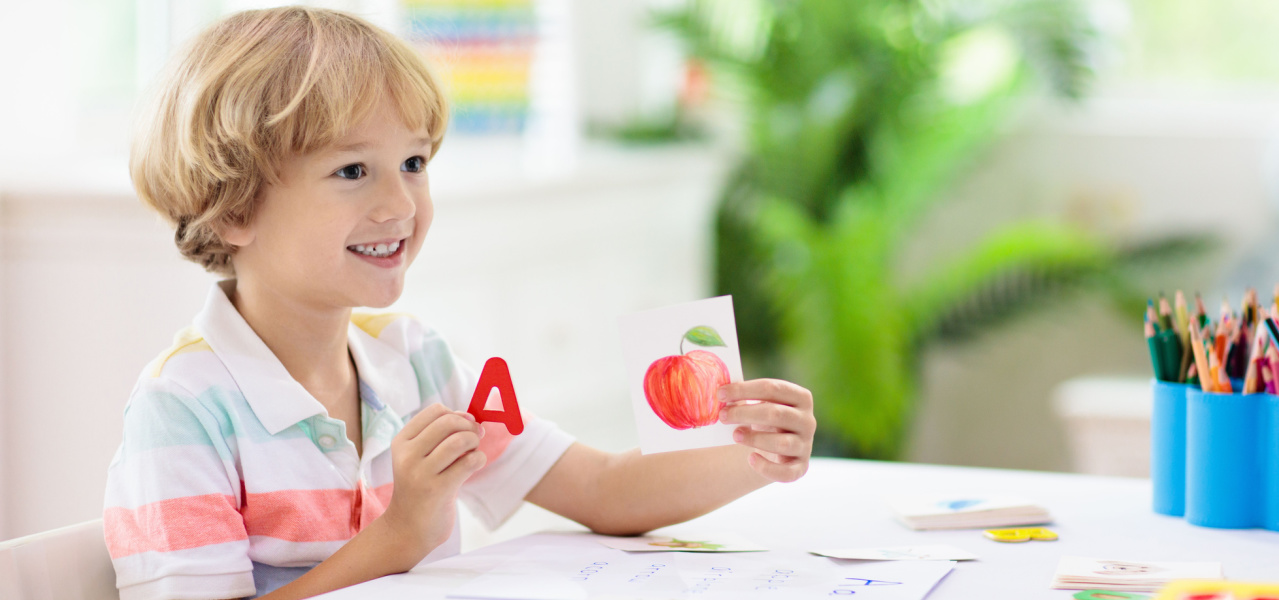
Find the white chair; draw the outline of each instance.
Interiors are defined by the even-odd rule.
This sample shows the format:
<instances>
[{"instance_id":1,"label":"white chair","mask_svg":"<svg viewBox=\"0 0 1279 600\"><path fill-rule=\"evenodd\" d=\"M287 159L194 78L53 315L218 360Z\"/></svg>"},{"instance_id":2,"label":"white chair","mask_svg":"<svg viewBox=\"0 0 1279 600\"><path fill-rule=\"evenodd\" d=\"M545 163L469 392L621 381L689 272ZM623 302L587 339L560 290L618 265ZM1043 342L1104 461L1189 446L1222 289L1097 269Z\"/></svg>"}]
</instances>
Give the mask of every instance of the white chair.
<instances>
[{"instance_id":1,"label":"white chair","mask_svg":"<svg viewBox=\"0 0 1279 600\"><path fill-rule=\"evenodd\" d=\"M103 524L100 519L0 542L0 600L119 600L114 570L104 541Z\"/></svg>"}]
</instances>

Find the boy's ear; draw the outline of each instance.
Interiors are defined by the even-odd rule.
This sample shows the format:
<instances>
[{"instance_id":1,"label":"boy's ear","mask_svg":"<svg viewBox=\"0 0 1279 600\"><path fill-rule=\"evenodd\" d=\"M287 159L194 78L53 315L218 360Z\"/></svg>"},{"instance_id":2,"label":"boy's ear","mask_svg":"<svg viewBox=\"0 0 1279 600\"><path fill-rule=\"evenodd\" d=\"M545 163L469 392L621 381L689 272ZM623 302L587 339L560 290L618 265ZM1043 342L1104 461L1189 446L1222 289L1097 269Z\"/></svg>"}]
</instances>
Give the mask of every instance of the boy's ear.
<instances>
[{"instance_id":1,"label":"boy's ear","mask_svg":"<svg viewBox=\"0 0 1279 600\"><path fill-rule=\"evenodd\" d=\"M245 246L251 243L255 238L255 234L253 230L250 226L244 225L222 224L215 229L220 238L226 243L237 248Z\"/></svg>"}]
</instances>

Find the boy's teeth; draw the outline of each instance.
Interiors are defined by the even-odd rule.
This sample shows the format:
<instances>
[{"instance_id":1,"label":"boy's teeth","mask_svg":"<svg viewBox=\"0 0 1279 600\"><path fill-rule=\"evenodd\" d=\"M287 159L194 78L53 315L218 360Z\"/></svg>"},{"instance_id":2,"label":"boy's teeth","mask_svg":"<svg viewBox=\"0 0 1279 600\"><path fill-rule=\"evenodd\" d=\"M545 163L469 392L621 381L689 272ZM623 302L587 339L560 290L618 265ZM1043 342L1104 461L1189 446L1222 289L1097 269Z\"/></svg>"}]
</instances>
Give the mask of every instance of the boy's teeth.
<instances>
[{"instance_id":1,"label":"boy's teeth","mask_svg":"<svg viewBox=\"0 0 1279 600\"><path fill-rule=\"evenodd\" d=\"M384 257L394 253L400 248L400 241L396 241L389 244L363 245L354 245L349 248L366 256L380 257Z\"/></svg>"}]
</instances>

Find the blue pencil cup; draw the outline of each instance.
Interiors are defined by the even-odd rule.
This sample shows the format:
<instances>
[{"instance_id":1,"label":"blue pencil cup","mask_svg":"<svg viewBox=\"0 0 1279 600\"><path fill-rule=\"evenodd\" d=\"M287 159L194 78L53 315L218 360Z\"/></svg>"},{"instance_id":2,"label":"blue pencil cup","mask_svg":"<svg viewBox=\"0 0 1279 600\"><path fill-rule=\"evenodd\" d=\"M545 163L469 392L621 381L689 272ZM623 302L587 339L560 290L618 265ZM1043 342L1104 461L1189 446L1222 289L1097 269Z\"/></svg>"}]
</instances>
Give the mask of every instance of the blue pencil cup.
<instances>
[{"instance_id":1,"label":"blue pencil cup","mask_svg":"<svg viewBox=\"0 0 1279 600\"><path fill-rule=\"evenodd\" d=\"M1279 531L1279 396L1267 396L1262 401L1263 405L1261 458L1265 477L1263 495L1263 526L1268 529Z\"/></svg>"},{"instance_id":2,"label":"blue pencil cup","mask_svg":"<svg viewBox=\"0 0 1279 600\"><path fill-rule=\"evenodd\" d=\"M1217 528L1249 528L1261 526L1263 521L1266 489L1262 459L1263 419L1268 398L1263 394L1230 394L1208 393L1194 388L1187 393L1186 412L1186 467L1185 518L1191 524Z\"/></svg>"},{"instance_id":3,"label":"blue pencil cup","mask_svg":"<svg viewBox=\"0 0 1279 600\"><path fill-rule=\"evenodd\" d=\"M1188 385L1154 380L1152 384L1153 402L1151 427L1151 473L1153 510L1157 513L1179 517L1184 515L1186 483L1186 426L1187 392L1193 388Z\"/></svg>"}]
</instances>

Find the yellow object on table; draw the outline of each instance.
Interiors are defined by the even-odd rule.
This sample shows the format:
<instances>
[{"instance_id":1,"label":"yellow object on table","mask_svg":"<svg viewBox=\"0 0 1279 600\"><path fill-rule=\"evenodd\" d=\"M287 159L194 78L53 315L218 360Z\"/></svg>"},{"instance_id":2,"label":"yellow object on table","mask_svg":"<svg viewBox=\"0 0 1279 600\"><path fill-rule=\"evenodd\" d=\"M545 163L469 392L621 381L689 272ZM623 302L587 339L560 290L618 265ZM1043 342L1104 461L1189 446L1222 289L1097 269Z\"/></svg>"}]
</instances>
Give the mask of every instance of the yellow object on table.
<instances>
[{"instance_id":1,"label":"yellow object on table","mask_svg":"<svg viewBox=\"0 0 1279 600\"><path fill-rule=\"evenodd\" d=\"M1279 598L1279 582L1264 583L1260 582L1245 582L1214 580L1179 580L1171 582L1160 590L1155 600L1270 600Z\"/></svg>"},{"instance_id":2,"label":"yellow object on table","mask_svg":"<svg viewBox=\"0 0 1279 600\"><path fill-rule=\"evenodd\" d=\"M1033 540L1040 541L1053 541L1058 539L1057 534L1051 530L1046 528L1013 528L1011 529L990 529L983 532L986 537L995 541L1015 543Z\"/></svg>"}]
</instances>

